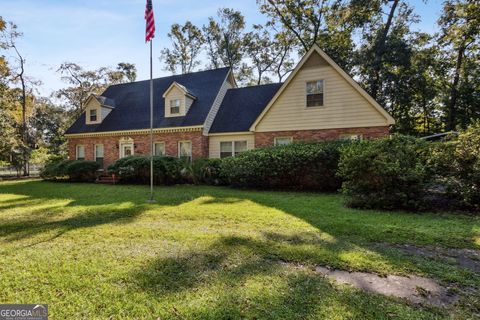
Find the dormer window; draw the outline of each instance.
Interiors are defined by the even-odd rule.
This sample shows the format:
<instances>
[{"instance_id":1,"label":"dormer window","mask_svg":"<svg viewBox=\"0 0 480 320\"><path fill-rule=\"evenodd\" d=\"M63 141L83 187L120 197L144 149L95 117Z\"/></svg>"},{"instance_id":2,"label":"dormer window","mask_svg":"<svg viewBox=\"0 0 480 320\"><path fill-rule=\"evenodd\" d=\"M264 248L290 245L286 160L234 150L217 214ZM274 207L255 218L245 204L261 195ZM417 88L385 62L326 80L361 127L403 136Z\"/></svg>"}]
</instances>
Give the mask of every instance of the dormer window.
<instances>
[{"instance_id":1,"label":"dormer window","mask_svg":"<svg viewBox=\"0 0 480 320\"><path fill-rule=\"evenodd\" d=\"M164 107L165 117L177 117L184 116L188 113L190 108L193 104L196 98L186 87L174 81L163 94L164 102Z\"/></svg>"},{"instance_id":2,"label":"dormer window","mask_svg":"<svg viewBox=\"0 0 480 320\"><path fill-rule=\"evenodd\" d=\"M179 99L173 99L171 100L170 101L170 114L179 114L180 112L181 100Z\"/></svg>"},{"instance_id":3,"label":"dormer window","mask_svg":"<svg viewBox=\"0 0 480 320\"><path fill-rule=\"evenodd\" d=\"M97 110L95 109L90 109L89 115L90 119L90 122L96 122L97 120Z\"/></svg>"}]
</instances>

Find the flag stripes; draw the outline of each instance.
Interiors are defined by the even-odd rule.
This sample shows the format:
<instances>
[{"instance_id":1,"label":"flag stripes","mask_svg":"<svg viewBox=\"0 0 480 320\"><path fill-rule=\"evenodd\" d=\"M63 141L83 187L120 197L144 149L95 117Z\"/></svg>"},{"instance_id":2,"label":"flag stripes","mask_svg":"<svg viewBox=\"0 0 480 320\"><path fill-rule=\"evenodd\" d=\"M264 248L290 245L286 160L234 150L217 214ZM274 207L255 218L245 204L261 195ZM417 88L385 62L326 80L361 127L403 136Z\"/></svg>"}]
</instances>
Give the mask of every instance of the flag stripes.
<instances>
[{"instance_id":1,"label":"flag stripes","mask_svg":"<svg viewBox=\"0 0 480 320\"><path fill-rule=\"evenodd\" d=\"M145 14L146 26L146 30L145 41L147 42L153 39L154 38L155 30L154 15L152 3L152 0L147 0L146 5Z\"/></svg>"}]
</instances>

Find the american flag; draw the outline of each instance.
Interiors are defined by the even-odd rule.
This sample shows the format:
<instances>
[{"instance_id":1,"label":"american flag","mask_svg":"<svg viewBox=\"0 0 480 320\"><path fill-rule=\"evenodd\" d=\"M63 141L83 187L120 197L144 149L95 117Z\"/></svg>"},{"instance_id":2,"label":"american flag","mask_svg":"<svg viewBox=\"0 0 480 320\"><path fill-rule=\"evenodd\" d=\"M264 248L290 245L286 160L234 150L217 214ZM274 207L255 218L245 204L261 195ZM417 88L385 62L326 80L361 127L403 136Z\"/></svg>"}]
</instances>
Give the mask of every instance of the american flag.
<instances>
[{"instance_id":1,"label":"american flag","mask_svg":"<svg viewBox=\"0 0 480 320\"><path fill-rule=\"evenodd\" d=\"M145 41L147 42L153 39L154 37L155 31L154 14L152 4L152 0L147 0L146 5L145 13L146 27L146 32Z\"/></svg>"}]
</instances>

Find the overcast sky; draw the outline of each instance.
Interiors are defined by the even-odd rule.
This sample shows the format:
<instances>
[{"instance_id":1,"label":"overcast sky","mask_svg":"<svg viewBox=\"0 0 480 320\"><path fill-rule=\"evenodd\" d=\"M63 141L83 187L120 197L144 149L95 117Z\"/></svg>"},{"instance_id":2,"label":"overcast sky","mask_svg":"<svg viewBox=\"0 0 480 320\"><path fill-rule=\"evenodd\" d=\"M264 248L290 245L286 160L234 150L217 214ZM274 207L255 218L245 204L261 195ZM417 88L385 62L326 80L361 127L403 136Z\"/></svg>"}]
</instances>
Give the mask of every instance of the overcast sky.
<instances>
[{"instance_id":1,"label":"overcast sky","mask_svg":"<svg viewBox=\"0 0 480 320\"><path fill-rule=\"evenodd\" d=\"M0 14L5 20L15 22L24 36L18 42L18 46L27 59L27 74L43 82L41 93L47 95L64 85L55 71L61 63L67 61L76 62L87 68L96 68L102 66L114 66L119 62L133 62L138 68L138 80L149 78L149 50L144 41L145 25L144 16L145 0L0 0ZM174 23L184 23L187 19L200 26L206 22L209 16L215 15L218 8L227 6L239 10L245 15L248 26L265 21L259 12L255 0L153 0L156 25L156 37L154 43L154 77L167 75L158 59L161 48L170 45L167 36L170 25ZM415 12L420 15L422 20L415 28L424 31L431 32L436 30L435 23L441 11L441 0L429 0L426 4L421 0L411 0L410 3L416 8Z\"/></svg>"}]
</instances>

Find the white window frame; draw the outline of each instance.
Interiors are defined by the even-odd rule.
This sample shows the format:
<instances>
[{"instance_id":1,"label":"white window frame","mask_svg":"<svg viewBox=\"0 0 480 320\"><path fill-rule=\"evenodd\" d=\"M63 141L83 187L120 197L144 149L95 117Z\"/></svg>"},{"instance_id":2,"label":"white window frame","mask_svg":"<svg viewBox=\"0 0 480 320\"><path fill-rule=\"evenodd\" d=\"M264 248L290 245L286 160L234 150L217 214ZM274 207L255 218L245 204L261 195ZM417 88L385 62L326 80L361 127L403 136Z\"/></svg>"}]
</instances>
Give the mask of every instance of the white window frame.
<instances>
[{"instance_id":1,"label":"white window frame","mask_svg":"<svg viewBox=\"0 0 480 320\"><path fill-rule=\"evenodd\" d=\"M309 109L314 108L324 108L326 104L326 93L325 95L326 89L326 80L324 79L318 79L316 80L309 80L305 82L305 107ZM323 104L320 106L308 106L308 91L307 86L308 88L308 83L314 82L318 82L321 81L323 82L323 93L322 91L323 97Z\"/></svg>"},{"instance_id":2,"label":"white window frame","mask_svg":"<svg viewBox=\"0 0 480 320\"><path fill-rule=\"evenodd\" d=\"M190 155L186 157L190 157L188 158L193 159L193 155L192 148L193 150L193 145L191 140L181 140L183 141L178 141L177 147L178 151L178 158L181 158L181 144L184 143L190 143L190 148L189 153Z\"/></svg>"},{"instance_id":3,"label":"white window frame","mask_svg":"<svg viewBox=\"0 0 480 320\"><path fill-rule=\"evenodd\" d=\"M103 157L100 157L103 159L102 162L104 162L104 156L105 149L104 148L104 144L94 144L93 153L94 151L94 160L96 163L97 159L97 146L102 146L102 149Z\"/></svg>"},{"instance_id":4,"label":"white window frame","mask_svg":"<svg viewBox=\"0 0 480 320\"><path fill-rule=\"evenodd\" d=\"M120 146L119 158L122 158L126 157L124 151L124 147L129 146L131 146L132 152L131 156L132 155L134 155L134 142L122 142L118 145Z\"/></svg>"},{"instance_id":5,"label":"white window frame","mask_svg":"<svg viewBox=\"0 0 480 320\"><path fill-rule=\"evenodd\" d=\"M166 154L166 146L165 141L155 141L153 145L153 152L155 156L156 154L156 145L158 144L162 144L163 146L163 154L162 152L161 156L165 156Z\"/></svg>"},{"instance_id":6,"label":"white window frame","mask_svg":"<svg viewBox=\"0 0 480 320\"><path fill-rule=\"evenodd\" d=\"M86 156L85 152L86 153L85 145L79 144L81 145L76 145L76 160L79 160L79 147L82 147L83 148L83 152L84 156L83 155L83 160L85 160Z\"/></svg>"},{"instance_id":7,"label":"white window frame","mask_svg":"<svg viewBox=\"0 0 480 320\"><path fill-rule=\"evenodd\" d=\"M88 114L89 122L94 123L98 122L98 118L99 114L98 109L94 108L90 108L92 109L89 109ZM92 112L95 112L95 120L92 120Z\"/></svg>"},{"instance_id":8,"label":"white window frame","mask_svg":"<svg viewBox=\"0 0 480 320\"><path fill-rule=\"evenodd\" d=\"M225 141L220 141L219 144L219 157L221 158L222 151L221 150L221 144L224 143L230 143L232 147L231 155L230 156L234 157L236 156L236 152L235 143L238 142L245 142L246 144L246 149L244 152L248 151L248 140L229 140Z\"/></svg>"},{"instance_id":9,"label":"white window frame","mask_svg":"<svg viewBox=\"0 0 480 320\"><path fill-rule=\"evenodd\" d=\"M282 136L280 137L274 137L274 146L282 146L278 144L277 145L277 140L282 139L289 139L290 141L289 145L290 144L293 143L293 137L291 136ZM283 145L285 145L284 143Z\"/></svg>"},{"instance_id":10,"label":"white window frame","mask_svg":"<svg viewBox=\"0 0 480 320\"><path fill-rule=\"evenodd\" d=\"M170 99L169 106L170 109L169 110L171 115L180 115L181 113L182 99ZM172 112L172 103L173 102L175 101L179 101L178 105L179 106L175 105L173 107L178 107L178 112Z\"/></svg>"}]
</instances>

